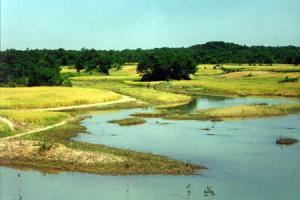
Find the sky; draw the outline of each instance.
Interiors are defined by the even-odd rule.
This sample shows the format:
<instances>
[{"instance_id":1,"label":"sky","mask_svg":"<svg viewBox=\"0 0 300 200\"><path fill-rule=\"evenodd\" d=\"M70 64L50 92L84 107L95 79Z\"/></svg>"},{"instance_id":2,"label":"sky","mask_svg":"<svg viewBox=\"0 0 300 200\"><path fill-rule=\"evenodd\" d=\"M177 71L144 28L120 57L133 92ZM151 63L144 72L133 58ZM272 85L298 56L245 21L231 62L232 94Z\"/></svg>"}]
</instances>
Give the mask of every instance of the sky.
<instances>
[{"instance_id":1,"label":"sky","mask_svg":"<svg viewBox=\"0 0 300 200\"><path fill-rule=\"evenodd\" d=\"M134 49L139 48L146 49L158 47L186 47L211 41L219 41L232 42L240 44L253 45L281 46L290 45L300 46L300 0L1 0L1 33L2 49L14 48L19 49L44 49L55 49L59 48L72 49L90 48L99 49Z\"/></svg>"}]
</instances>

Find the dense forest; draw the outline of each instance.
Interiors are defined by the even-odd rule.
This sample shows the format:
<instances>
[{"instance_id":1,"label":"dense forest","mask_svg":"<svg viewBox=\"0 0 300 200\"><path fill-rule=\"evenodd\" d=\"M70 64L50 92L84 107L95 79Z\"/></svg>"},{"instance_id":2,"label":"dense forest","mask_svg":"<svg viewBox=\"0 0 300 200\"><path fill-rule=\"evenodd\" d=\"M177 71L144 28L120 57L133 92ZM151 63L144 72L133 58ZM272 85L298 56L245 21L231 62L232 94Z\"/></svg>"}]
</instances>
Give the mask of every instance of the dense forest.
<instances>
[{"instance_id":1,"label":"dense forest","mask_svg":"<svg viewBox=\"0 0 300 200\"><path fill-rule=\"evenodd\" d=\"M187 79L187 75L195 72L195 63L204 64L209 63L214 64L235 63L237 64L246 63L250 65L263 64L272 65L273 63L300 64L300 47L291 46L279 47L251 46L244 46L232 43L218 42L209 42L205 44L196 45L186 48L160 48L145 50L140 49L116 51L117 50L97 50L93 49L69 50L60 49L54 50L34 50L28 49L23 51L11 49L0 52L0 85L10 86L21 85L27 86L48 85L69 85L68 80L60 75L60 66L74 65L78 72L83 69L87 71L94 70L108 74L110 68L118 68L125 63L140 63L138 70L144 74L143 80Z\"/></svg>"}]
</instances>

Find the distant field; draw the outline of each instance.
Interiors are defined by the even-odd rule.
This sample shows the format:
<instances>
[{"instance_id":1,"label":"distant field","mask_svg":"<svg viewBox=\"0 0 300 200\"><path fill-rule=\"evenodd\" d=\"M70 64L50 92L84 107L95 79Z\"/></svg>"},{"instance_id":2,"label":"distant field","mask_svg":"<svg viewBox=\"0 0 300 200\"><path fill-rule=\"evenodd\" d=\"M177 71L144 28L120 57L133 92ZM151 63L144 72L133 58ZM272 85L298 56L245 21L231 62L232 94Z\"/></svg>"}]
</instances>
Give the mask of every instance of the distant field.
<instances>
[{"instance_id":1,"label":"distant field","mask_svg":"<svg viewBox=\"0 0 300 200\"><path fill-rule=\"evenodd\" d=\"M209 118L220 118L224 119L229 118L243 118L260 117L275 116L286 115L300 112L300 105L298 104L293 104L291 105L246 105L236 106L224 108L216 108L204 110L199 111L201 114Z\"/></svg>"},{"instance_id":2,"label":"distant field","mask_svg":"<svg viewBox=\"0 0 300 200\"><path fill-rule=\"evenodd\" d=\"M263 65L261 66L257 65L253 66L245 65L224 65L224 68L241 69L241 70L250 71L265 71L282 72L300 72L300 66L291 65L287 64L275 64L271 66Z\"/></svg>"},{"instance_id":3,"label":"distant field","mask_svg":"<svg viewBox=\"0 0 300 200\"><path fill-rule=\"evenodd\" d=\"M300 81L288 82L281 83L286 77L300 79L300 67L286 64L275 64L271 66L250 66L246 64L236 65L238 64L226 64L218 66L214 64L202 64L197 66L198 69L195 75L191 76L192 80L187 80L175 81L139 82L140 78L136 71L136 65L125 66L118 70L116 69L111 70L111 75L107 76L86 76L74 77L72 78L74 85L88 85L92 86L92 82L97 83L97 88L111 90L136 97L148 101L161 103L168 100L158 100L160 95L163 99L164 94L159 92L164 91L174 93L183 93L189 95L209 94L232 95L252 95L275 96L283 96L300 97Z\"/></svg>"},{"instance_id":4,"label":"distant field","mask_svg":"<svg viewBox=\"0 0 300 200\"><path fill-rule=\"evenodd\" d=\"M198 65L198 70L195 75L191 76L192 80L171 81L167 82L165 81L151 82L125 81L124 83L133 86L151 87L156 89L178 93L193 94L208 94L251 95L278 96L283 96L300 97L300 81L279 83L287 77L300 79L300 67L292 65L277 64L272 66L259 66L237 65L223 65L224 68L237 69L243 69L240 71L227 73L219 67L213 67L216 65L208 64Z\"/></svg>"},{"instance_id":5,"label":"distant field","mask_svg":"<svg viewBox=\"0 0 300 200\"><path fill-rule=\"evenodd\" d=\"M184 95L167 92L159 91L152 88L148 88L128 86L128 85L118 81L107 80L109 81L94 80L88 79L88 77L84 78L86 79L77 79L73 81L74 86L102 89L105 90L109 90L122 94L134 97L136 98L152 104L178 104L189 103L192 99L191 97Z\"/></svg>"},{"instance_id":6,"label":"distant field","mask_svg":"<svg viewBox=\"0 0 300 200\"><path fill-rule=\"evenodd\" d=\"M283 80L283 78L271 77L245 77L241 78L231 77L203 77L198 79L189 81L172 81L170 87L176 91L176 89L181 90L187 90L191 93L208 93L225 94L248 95L285 96L298 97L300 96L300 82L284 83L279 83L280 80Z\"/></svg>"},{"instance_id":7,"label":"distant field","mask_svg":"<svg viewBox=\"0 0 300 200\"><path fill-rule=\"evenodd\" d=\"M125 64L125 65L120 68L122 69L112 69L109 71L110 75L115 76L124 76L133 75L137 75L136 71L137 65L138 64Z\"/></svg>"},{"instance_id":8,"label":"distant field","mask_svg":"<svg viewBox=\"0 0 300 200\"><path fill-rule=\"evenodd\" d=\"M0 109L22 109L43 108L47 108L76 105L96 103L116 100L120 98L120 95L114 93L109 91L105 91L96 89L78 88L60 87L25 87L23 88L0 88Z\"/></svg>"}]
</instances>

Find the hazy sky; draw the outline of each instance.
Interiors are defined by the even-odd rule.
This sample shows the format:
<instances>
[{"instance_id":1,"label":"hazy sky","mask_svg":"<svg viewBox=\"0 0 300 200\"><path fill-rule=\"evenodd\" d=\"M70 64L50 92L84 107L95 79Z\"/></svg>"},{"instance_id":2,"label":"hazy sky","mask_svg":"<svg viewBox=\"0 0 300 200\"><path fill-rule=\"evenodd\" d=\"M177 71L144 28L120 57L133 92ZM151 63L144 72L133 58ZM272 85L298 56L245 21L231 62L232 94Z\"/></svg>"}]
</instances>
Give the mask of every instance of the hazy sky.
<instances>
[{"instance_id":1,"label":"hazy sky","mask_svg":"<svg viewBox=\"0 0 300 200\"><path fill-rule=\"evenodd\" d=\"M79 49L83 47L88 48L105 49L146 48L161 47L165 46L174 47L188 46L211 41L224 41L250 45L295 45L300 46L300 0L0 0L2 2L1 19L2 49L11 48L22 49L27 48L52 48Z\"/></svg>"}]
</instances>

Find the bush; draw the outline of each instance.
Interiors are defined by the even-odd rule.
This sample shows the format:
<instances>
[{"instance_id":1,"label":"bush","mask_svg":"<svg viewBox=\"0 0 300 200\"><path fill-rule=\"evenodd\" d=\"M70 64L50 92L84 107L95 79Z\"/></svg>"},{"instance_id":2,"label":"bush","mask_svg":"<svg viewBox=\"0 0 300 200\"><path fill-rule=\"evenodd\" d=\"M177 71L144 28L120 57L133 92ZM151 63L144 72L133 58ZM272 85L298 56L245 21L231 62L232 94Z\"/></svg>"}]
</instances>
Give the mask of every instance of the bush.
<instances>
[{"instance_id":1,"label":"bush","mask_svg":"<svg viewBox=\"0 0 300 200\"><path fill-rule=\"evenodd\" d=\"M282 83L291 82L297 82L298 80L298 78L290 78L287 76L282 80L278 81L278 83Z\"/></svg>"}]
</instances>

